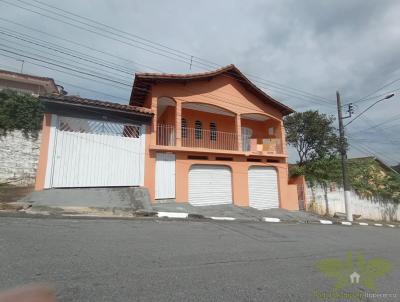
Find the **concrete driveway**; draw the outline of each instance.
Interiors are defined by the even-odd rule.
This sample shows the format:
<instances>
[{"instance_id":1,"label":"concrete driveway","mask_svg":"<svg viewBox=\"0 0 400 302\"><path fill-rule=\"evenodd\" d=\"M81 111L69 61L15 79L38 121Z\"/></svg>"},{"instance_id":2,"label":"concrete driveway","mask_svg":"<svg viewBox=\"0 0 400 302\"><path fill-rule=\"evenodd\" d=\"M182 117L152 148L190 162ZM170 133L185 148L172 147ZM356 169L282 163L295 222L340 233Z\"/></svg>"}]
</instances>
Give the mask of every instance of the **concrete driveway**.
<instances>
[{"instance_id":1,"label":"concrete driveway","mask_svg":"<svg viewBox=\"0 0 400 302\"><path fill-rule=\"evenodd\" d=\"M335 279L329 278L316 267L317 262L329 258L344 260L349 251L355 253L361 252L367 260L378 257L391 262L392 271L376 281L376 292L397 295L393 298L379 299L383 301L399 301L400 259L400 230L388 228L307 224L271 224L251 222L242 222L143 220L65 219L41 219L1 217L0 222L0 282L2 289L32 282L51 282L55 287L60 301L82 302L173 301L348 301L343 299L323 300L318 295L334 290ZM345 292L365 295L371 291L360 285L346 287ZM369 297L360 301L376 301Z\"/></svg>"}]
</instances>

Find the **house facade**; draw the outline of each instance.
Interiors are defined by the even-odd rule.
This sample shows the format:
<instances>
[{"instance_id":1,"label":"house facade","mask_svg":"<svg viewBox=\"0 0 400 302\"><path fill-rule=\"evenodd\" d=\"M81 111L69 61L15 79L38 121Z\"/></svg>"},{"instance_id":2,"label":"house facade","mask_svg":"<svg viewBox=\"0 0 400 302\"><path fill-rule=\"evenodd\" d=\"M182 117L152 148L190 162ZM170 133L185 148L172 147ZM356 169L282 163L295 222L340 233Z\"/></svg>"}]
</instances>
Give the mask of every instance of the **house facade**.
<instances>
[{"instance_id":1,"label":"house facade","mask_svg":"<svg viewBox=\"0 0 400 302\"><path fill-rule=\"evenodd\" d=\"M92 122L72 120L83 117L65 117L65 111L49 109L46 118L49 139L43 141L41 158L41 174L38 173L36 190L53 187L108 186L140 185L148 188L152 202L174 201L181 203L189 203L196 206L222 204L230 204L261 209L274 208L298 209L297 185L289 185L287 155L283 117L294 111L270 97L251 83L233 64L212 72L185 75L136 73L129 106L125 106L124 110L131 111L132 119L113 120L120 125L114 132L120 138L105 141L107 146L112 145L109 149L101 151L103 159L96 155L93 166L75 168L80 149L95 148L95 145L69 146L80 141L76 137L80 135L94 135ZM105 160L114 164L106 166L113 171L100 185L96 179L103 171L97 165ZM138 156L128 156L120 164L115 164L116 157L121 157L135 144ZM88 176L95 182L85 181L79 183L80 172L92 174L91 169L97 169L95 175ZM125 129L133 129L136 125L139 129L132 139L124 137ZM115 149L124 141L133 139L139 141L126 146L123 151ZM64 155L66 147L75 150L74 154ZM139 120L132 115L146 114L146 119ZM135 172L140 174L140 180L132 182ZM61 107L65 105L65 99L57 101ZM48 104L56 102L48 99ZM60 142L60 132L64 138ZM89 165L81 160L81 165ZM85 118L95 119L94 115ZM97 117L106 116L104 112ZM121 179L121 170L125 177Z\"/></svg>"},{"instance_id":2,"label":"house facade","mask_svg":"<svg viewBox=\"0 0 400 302\"><path fill-rule=\"evenodd\" d=\"M149 188L150 194L155 200L172 198L179 202L188 202L194 205L221 204L232 203L239 206L250 206L258 208L285 207L291 208L289 194L287 156L283 116L292 112L290 108L276 101L257 88L236 68L232 65L213 72L184 75L152 74L137 74L135 80L131 97L131 104L147 107L154 113L153 121L148 133L149 139L146 146L146 165L145 186ZM175 179L176 183L170 182Z\"/></svg>"}]
</instances>

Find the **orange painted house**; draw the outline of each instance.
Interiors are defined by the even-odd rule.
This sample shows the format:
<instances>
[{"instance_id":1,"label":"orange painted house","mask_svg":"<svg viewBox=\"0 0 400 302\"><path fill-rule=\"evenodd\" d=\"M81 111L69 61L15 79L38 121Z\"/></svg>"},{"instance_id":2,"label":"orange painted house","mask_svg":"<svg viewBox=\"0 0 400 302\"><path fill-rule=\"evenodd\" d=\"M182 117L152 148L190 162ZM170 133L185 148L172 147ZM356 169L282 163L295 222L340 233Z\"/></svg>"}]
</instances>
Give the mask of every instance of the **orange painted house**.
<instances>
[{"instance_id":1,"label":"orange painted house","mask_svg":"<svg viewBox=\"0 0 400 302\"><path fill-rule=\"evenodd\" d=\"M87 186L101 186L91 180L90 172L94 167L75 168L76 161L65 155L70 144L76 144L76 136L74 140L62 135L64 147L60 147L61 141L54 146L60 135L54 134L52 139L49 119L57 117L58 121L53 127L66 132L97 134L92 129L114 129L104 133L110 136L102 148L115 148L101 152L108 162L127 156L120 169L110 166L102 186L140 185L147 187L153 203L167 200L196 205L230 204L261 209L280 207L294 210L298 209L296 185L288 185L288 167L283 116L293 113L292 109L270 97L252 83L233 64L215 71L195 74L164 74L136 73L129 106L120 110L129 112L122 118L114 114L114 121L104 113L86 118L97 120L103 118L102 127L94 127L91 122L76 121L77 116L62 117L64 110L49 110L44 123L44 133L36 189L41 189L62 186L66 183L68 187ZM130 182L132 171L142 171L134 184ZM127 148L138 148L136 154L127 153L128 149L118 148L126 143ZM84 147L74 145L73 149L97 148L86 142ZM75 173L75 182L66 180L71 173ZM65 156L57 169L57 159ZM49 153L56 154L49 161ZM100 157L94 163L104 162ZM112 184L110 179L120 179ZM55 103L50 98L47 103ZM128 136L126 129L132 130ZM58 180L53 181L55 173ZM115 154L107 159L108 154Z\"/></svg>"},{"instance_id":2,"label":"orange painted house","mask_svg":"<svg viewBox=\"0 0 400 302\"><path fill-rule=\"evenodd\" d=\"M167 74L136 74L130 104L151 109L154 114L151 126L146 133L149 137L146 144L146 164L144 184L149 189L152 200L173 198L178 202L189 202L195 205L201 205L221 203L232 203L239 206L253 206L259 208L281 207L289 209L298 209L296 187L288 185L288 172L287 155L283 117L294 110L275 100L256 87L233 64L212 72L185 75ZM175 183L167 180L175 179Z\"/></svg>"}]
</instances>

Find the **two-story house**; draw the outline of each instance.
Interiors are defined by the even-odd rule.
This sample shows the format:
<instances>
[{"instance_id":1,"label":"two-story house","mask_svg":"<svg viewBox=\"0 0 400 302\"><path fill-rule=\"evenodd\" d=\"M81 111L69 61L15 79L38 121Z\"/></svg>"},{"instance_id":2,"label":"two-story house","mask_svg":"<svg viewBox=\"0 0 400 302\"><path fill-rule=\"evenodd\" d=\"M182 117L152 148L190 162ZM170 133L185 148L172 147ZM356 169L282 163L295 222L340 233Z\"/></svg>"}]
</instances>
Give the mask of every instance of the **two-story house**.
<instances>
[{"instance_id":1,"label":"two-story house","mask_svg":"<svg viewBox=\"0 0 400 302\"><path fill-rule=\"evenodd\" d=\"M215 71L197 74L178 75L170 74L136 74L130 104L151 109L154 114L152 125L148 132L149 138L146 147L146 163L145 186L149 188L151 196L155 199L174 199L178 202L188 202L194 205L227 204L265 208L284 206L288 189L287 154L282 117L294 111L270 97L252 83L235 67L231 65Z\"/></svg>"},{"instance_id":2,"label":"two-story house","mask_svg":"<svg viewBox=\"0 0 400 302\"><path fill-rule=\"evenodd\" d=\"M290 209L298 209L296 187L288 184L288 167L283 116L293 113L292 109L270 97L257 87L232 64L216 71L194 74L164 74L136 73L129 106L66 97L42 99L48 108L44 128L43 153L39 173L37 189L63 187L130 186L147 186L153 202L169 200L189 203L196 206L223 204L231 204L262 209L280 207ZM106 110L113 110L113 115L107 116Z\"/></svg>"}]
</instances>

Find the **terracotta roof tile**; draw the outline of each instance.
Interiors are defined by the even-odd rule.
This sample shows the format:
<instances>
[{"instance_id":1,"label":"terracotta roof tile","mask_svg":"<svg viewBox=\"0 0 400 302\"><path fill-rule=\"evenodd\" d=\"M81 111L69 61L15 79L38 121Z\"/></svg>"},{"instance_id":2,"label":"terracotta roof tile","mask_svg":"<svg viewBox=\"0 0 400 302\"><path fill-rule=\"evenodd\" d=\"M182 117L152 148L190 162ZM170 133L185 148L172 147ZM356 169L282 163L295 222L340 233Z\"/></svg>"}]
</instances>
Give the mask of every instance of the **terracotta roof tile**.
<instances>
[{"instance_id":1,"label":"terracotta roof tile","mask_svg":"<svg viewBox=\"0 0 400 302\"><path fill-rule=\"evenodd\" d=\"M73 104L77 104L88 105L97 107L115 109L130 112L137 112L146 114L153 115L152 111L148 108L122 104L105 101L91 99L83 98L76 96L48 96L41 98L49 101L60 102L64 103Z\"/></svg>"}]
</instances>

